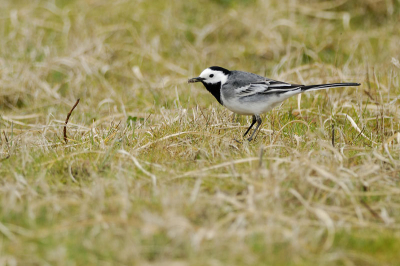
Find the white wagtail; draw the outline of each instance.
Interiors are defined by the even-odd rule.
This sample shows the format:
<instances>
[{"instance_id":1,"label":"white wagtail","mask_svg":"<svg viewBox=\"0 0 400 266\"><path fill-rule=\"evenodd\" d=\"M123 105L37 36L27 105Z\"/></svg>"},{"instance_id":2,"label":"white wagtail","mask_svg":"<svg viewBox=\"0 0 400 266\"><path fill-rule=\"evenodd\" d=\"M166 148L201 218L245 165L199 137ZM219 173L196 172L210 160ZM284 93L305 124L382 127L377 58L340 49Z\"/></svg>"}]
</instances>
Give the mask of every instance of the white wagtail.
<instances>
[{"instance_id":1,"label":"white wagtail","mask_svg":"<svg viewBox=\"0 0 400 266\"><path fill-rule=\"evenodd\" d=\"M243 136L244 138L257 121L257 126L248 140L251 141L260 126L262 122L260 115L269 111L280 104L285 100L294 95L309 91L325 89L334 87L359 86L361 83L336 83L328 84L306 85L292 84L280 81L269 79L252 73L240 71L231 71L221 67L213 66L206 69L197 77L188 80L188 83L202 82L206 89L216 98L219 103L235 113L243 115L252 115L252 123Z\"/></svg>"}]
</instances>

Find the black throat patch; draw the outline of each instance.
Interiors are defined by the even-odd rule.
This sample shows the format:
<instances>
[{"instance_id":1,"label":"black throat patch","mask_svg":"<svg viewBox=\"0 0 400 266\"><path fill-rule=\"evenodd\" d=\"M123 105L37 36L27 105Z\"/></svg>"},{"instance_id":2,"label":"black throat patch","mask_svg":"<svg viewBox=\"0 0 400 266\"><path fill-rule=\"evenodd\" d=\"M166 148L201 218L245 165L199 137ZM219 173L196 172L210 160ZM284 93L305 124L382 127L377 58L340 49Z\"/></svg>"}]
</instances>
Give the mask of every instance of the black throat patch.
<instances>
[{"instance_id":1,"label":"black throat patch","mask_svg":"<svg viewBox=\"0 0 400 266\"><path fill-rule=\"evenodd\" d=\"M220 94L221 86L221 82L216 83L212 84L210 84L202 82L206 89L216 98L218 102L222 105Z\"/></svg>"}]
</instances>

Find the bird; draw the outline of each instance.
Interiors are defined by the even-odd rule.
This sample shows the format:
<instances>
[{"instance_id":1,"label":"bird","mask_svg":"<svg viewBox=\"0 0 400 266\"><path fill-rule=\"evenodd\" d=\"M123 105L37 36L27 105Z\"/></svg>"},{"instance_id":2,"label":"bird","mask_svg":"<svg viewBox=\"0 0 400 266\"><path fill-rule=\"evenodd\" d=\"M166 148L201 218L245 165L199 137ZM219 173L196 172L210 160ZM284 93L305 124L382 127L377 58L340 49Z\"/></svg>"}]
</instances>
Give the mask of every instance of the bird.
<instances>
[{"instance_id":1,"label":"bird","mask_svg":"<svg viewBox=\"0 0 400 266\"><path fill-rule=\"evenodd\" d=\"M252 73L243 71L231 70L217 66L211 66L202 71L200 76L189 79L187 83L201 82L205 87L215 98L219 103L231 111L241 115L252 115L252 123L246 131L243 136L244 137L248 134L253 126L257 123L256 128L248 139L248 141L252 141L262 122L260 115L265 113L271 110L292 96L308 91L313 91L337 87L358 86L362 84L358 83L336 83L308 85L293 84L281 81L271 79Z\"/></svg>"}]
</instances>

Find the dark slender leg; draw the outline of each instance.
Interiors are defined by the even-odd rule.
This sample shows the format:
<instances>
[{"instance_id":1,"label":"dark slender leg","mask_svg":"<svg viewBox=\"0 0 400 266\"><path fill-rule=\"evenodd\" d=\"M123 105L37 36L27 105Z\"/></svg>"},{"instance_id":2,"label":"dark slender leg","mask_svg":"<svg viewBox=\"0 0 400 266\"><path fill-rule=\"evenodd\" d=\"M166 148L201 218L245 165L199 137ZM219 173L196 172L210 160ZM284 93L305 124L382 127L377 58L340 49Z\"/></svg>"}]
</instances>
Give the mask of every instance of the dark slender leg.
<instances>
[{"instance_id":1,"label":"dark slender leg","mask_svg":"<svg viewBox=\"0 0 400 266\"><path fill-rule=\"evenodd\" d=\"M243 137L245 137L256 122L257 120L255 115L253 115L252 118L252 123L245 133L244 133Z\"/></svg>"},{"instance_id":2,"label":"dark slender leg","mask_svg":"<svg viewBox=\"0 0 400 266\"><path fill-rule=\"evenodd\" d=\"M248 139L248 141L251 141L253 138L255 134L259 128L262 123L262 120L260 116L258 115L256 115L252 116L256 119L257 125L251 136Z\"/></svg>"}]
</instances>

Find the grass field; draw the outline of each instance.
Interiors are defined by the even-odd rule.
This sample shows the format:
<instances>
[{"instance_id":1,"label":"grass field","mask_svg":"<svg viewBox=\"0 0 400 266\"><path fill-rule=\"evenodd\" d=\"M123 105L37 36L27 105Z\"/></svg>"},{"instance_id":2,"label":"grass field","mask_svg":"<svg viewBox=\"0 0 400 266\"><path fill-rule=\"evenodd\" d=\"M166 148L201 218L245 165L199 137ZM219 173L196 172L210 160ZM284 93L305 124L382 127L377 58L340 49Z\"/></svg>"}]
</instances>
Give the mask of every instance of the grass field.
<instances>
[{"instance_id":1,"label":"grass field","mask_svg":"<svg viewBox=\"0 0 400 266\"><path fill-rule=\"evenodd\" d=\"M333 265L400 265L400 135L399 131L400 113L400 0L338 0L328 1L282 0L153 1L55 0L51 1L3 0L0 6L0 265ZM205 68L213 65L252 72L275 79L306 84L329 82L361 82L361 87L341 88L303 94L301 98L293 97L271 112L262 116L264 122L255 142L240 141L252 117L235 116L217 103L201 84L187 84L187 79L198 75ZM72 114L67 127L68 143L63 140L64 120L79 97L80 101Z\"/></svg>"}]
</instances>

